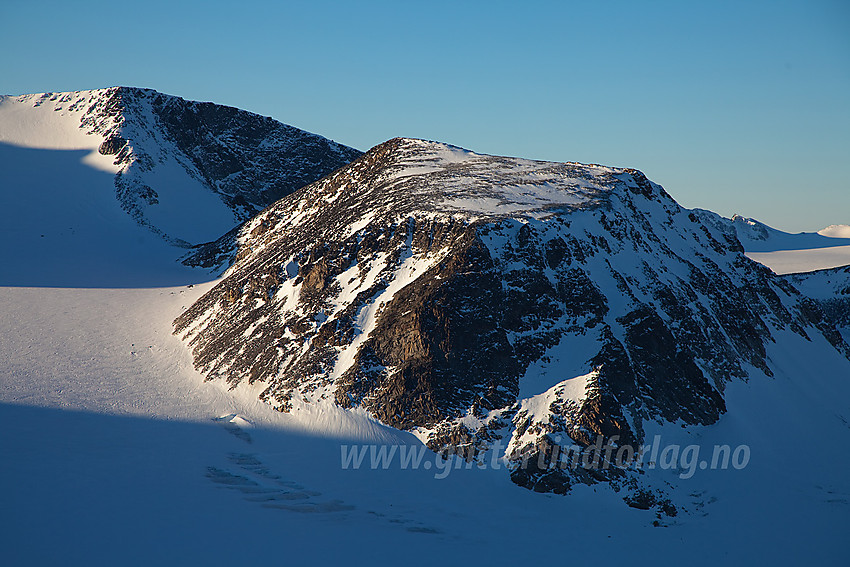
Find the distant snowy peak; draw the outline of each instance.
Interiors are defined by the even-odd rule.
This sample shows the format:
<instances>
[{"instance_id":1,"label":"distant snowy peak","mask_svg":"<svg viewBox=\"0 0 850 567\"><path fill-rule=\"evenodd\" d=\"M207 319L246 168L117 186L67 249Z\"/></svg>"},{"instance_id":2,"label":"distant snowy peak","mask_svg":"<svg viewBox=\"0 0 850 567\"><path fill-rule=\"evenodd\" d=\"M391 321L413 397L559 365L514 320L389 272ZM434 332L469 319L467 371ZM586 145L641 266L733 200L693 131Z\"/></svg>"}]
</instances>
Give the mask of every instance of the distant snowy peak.
<instances>
[{"instance_id":1,"label":"distant snowy peak","mask_svg":"<svg viewBox=\"0 0 850 567\"><path fill-rule=\"evenodd\" d=\"M754 219L741 216L736 214L732 216L731 221L735 227L740 239L742 238L748 241L762 241L767 240L770 236L771 228L764 224Z\"/></svg>"},{"instance_id":2,"label":"distant snowy peak","mask_svg":"<svg viewBox=\"0 0 850 567\"><path fill-rule=\"evenodd\" d=\"M116 195L122 208L138 222L173 244L187 247L214 239L285 195L316 180L359 156L361 152L268 118L226 106L190 101L141 88L115 87L100 90L15 96L0 98L0 142L23 147L54 149L96 149L86 163L115 174Z\"/></svg>"},{"instance_id":3,"label":"distant snowy peak","mask_svg":"<svg viewBox=\"0 0 850 567\"><path fill-rule=\"evenodd\" d=\"M840 225L831 225L821 230L817 231L817 234L831 238L835 238L850 239L850 225L838 224Z\"/></svg>"}]
</instances>

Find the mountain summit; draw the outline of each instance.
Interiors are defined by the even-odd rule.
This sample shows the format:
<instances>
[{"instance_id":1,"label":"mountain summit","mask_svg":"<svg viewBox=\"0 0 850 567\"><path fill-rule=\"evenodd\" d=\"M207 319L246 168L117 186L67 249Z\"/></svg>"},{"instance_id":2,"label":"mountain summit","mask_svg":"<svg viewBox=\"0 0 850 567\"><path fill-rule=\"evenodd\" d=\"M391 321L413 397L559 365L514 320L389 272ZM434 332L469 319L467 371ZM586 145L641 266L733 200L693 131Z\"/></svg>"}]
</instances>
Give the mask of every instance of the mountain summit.
<instances>
[{"instance_id":1,"label":"mountain summit","mask_svg":"<svg viewBox=\"0 0 850 567\"><path fill-rule=\"evenodd\" d=\"M26 147L68 149L92 148L105 157L96 164L115 175L116 193L122 208L140 223L172 242L186 247L216 238L285 195L325 175L358 157L361 152L266 117L230 107L204 102L196 102L142 88L116 87L87 91L0 97L0 121L4 125L0 141Z\"/></svg>"},{"instance_id":2,"label":"mountain summit","mask_svg":"<svg viewBox=\"0 0 850 567\"><path fill-rule=\"evenodd\" d=\"M738 239L677 204L661 187L636 170L481 155L446 144L395 138L376 147L351 164L277 202L214 247L218 254L232 249L235 259L222 281L175 321L175 331L190 344L197 367L210 379L263 384L260 397L285 412L315 403L365 409L386 424L412 431L432 448L481 452L500 441L509 462L548 460L556 436L588 447L597 436L619 439L619 445L640 445L652 424L711 425L727 410L726 385L753 375L772 376L779 368L774 349L812 342L837 364L847 364L850 350L840 335L792 285L745 257ZM513 480L536 490L564 492L574 483L600 480L556 471L516 467Z\"/></svg>"}]
</instances>

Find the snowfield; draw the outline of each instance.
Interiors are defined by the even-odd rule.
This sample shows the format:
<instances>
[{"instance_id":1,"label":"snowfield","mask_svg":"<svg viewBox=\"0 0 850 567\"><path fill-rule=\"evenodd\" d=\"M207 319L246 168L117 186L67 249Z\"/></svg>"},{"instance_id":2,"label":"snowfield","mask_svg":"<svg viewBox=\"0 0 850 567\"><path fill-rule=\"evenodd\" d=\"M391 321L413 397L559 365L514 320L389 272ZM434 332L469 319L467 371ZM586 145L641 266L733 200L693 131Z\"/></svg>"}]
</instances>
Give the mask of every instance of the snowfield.
<instances>
[{"instance_id":1,"label":"snowfield","mask_svg":"<svg viewBox=\"0 0 850 567\"><path fill-rule=\"evenodd\" d=\"M115 177L122 169L113 156L99 154L98 149L105 139L104 135L82 125L91 107L103 101L104 91L0 97L0 258L4 259L0 273L0 285L113 287L178 285L192 280L191 271L175 262L162 261L167 257L175 260L186 251L172 245L131 218L116 199ZM158 193L161 201L156 220L164 228L183 227L174 234L201 242L215 238L236 224L233 214L184 170L167 161L157 171L160 181L170 190ZM185 214L189 209L203 211L199 218ZM116 127L115 120L106 119L105 129Z\"/></svg>"},{"instance_id":2,"label":"snowfield","mask_svg":"<svg viewBox=\"0 0 850 567\"><path fill-rule=\"evenodd\" d=\"M109 174L102 177L112 191L105 191L105 186L97 192L114 195L113 176L119 172L147 180L153 178L158 181L156 194L157 206L149 208L150 221L157 229L178 239L194 244L212 240L234 227L237 221L227 206L202 183L200 174L180 156L173 143L161 132L151 127L158 122L149 106L141 103L136 111L114 116L99 107L109 102L109 89L67 93L49 93L0 98L0 147L5 152L9 146L57 152L39 156L44 165L39 169L65 171L65 164L55 164L50 161L61 160L62 151L83 150L81 164ZM130 139L137 151L142 148L158 148L149 163L136 164L138 157L129 163L120 164L115 155L103 155L98 152L99 147L114 131ZM72 175L52 185L42 185L48 190L81 186ZM22 178L26 182L26 169L23 174L8 178L3 174L4 183L14 184ZM67 169L75 174L81 172Z\"/></svg>"},{"instance_id":3,"label":"snowfield","mask_svg":"<svg viewBox=\"0 0 850 567\"><path fill-rule=\"evenodd\" d=\"M31 286L112 287L178 285L192 281L191 273L172 261L167 269L161 262L163 257L180 258L193 246L214 240L284 195L358 157L358 151L266 117L210 103L199 103L145 89L113 87L99 90L0 97L0 259L0 284ZM108 233L108 244L97 241Z\"/></svg>"},{"instance_id":4,"label":"snowfield","mask_svg":"<svg viewBox=\"0 0 850 567\"><path fill-rule=\"evenodd\" d=\"M807 272L850 265L850 246L835 246L831 247L797 250L780 250L769 252L750 252L746 255L756 261L769 267L777 274L785 274Z\"/></svg>"},{"instance_id":5,"label":"snowfield","mask_svg":"<svg viewBox=\"0 0 850 567\"><path fill-rule=\"evenodd\" d=\"M817 232L821 235L832 238L846 238L850 239L850 225L831 225Z\"/></svg>"}]
</instances>

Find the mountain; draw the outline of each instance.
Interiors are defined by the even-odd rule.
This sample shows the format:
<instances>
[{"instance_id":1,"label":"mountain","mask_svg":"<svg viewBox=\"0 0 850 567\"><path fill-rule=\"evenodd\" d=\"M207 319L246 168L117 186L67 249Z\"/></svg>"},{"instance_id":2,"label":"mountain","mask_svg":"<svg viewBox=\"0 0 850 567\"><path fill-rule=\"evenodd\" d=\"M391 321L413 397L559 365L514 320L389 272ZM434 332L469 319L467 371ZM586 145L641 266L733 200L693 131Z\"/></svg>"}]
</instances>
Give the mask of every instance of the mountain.
<instances>
[{"instance_id":1,"label":"mountain","mask_svg":"<svg viewBox=\"0 0 850 567\"><path fill-rule=\"evenodd\" d=\"M381 565L402 558L406 565L432 564L437 547L456 565L527 563L530 551L556 541L555 562L609 562L639 561L762 564L841 564L850 512L850 457L840 448L850 446L850 383L846 357L826 339L831 327L814 322L827 308L797 295L799 275L779 278L741 255L740 243L680 208L658 187L633 170L482 156L439 143L395 139L328 178L287 197L216 241L186 249L135 221L116 199L116 155L97 152L106 138L80 127L79 114L47 96L40 106L0 104L0 398L0 502L4 565L203 564L278 562ZM156 208L186 189L191 204L172 226L187 243L212 240L230 228L238 213L172 159L173 146L158 127L152 130L168 155L144 175L161 200L141 211L163 231ZM615 471L595 466L548 471L556 446L589 441L602 427L643 436L642 465ZM745 377L702 381L688 362L695 351L694 364L703 375L739 365ZM204 363L235 378L206 380L193 366L217 350L222 358ZM291 358L292 376L263 369L278 349ZM318 401L323 363L342 373ZM840 294L842 273L825 274L824 297ZM224 279L194 266L230 266ZM534 494L509 481L525 486L569 495ZM422 441L462 456L427 451ZM376 411L383 401L399 415ZM772 298L775 292L792 322Z\"/></svg>"},{"instance_id":2,"label":"mountain","mask_svg":"<svg viewBox=\"0 0 850 567\"><path fill-rule=\"evenodd\" d=\"M580 484L606 481L625 490L627 503L674 516L676 509L649 476L613 466L589 471L556 467L557 453L566 443L586 450L603 438L615 449L640 447L657 431L700 431L721 421L730 402L726 389L745 380L791 375L786 352L818 352L824 367L850 376L850 347L819 310L792 285L748 258L735 234L678 205L661 187L633 169L486 156L445 144L397 138L376 147L351 164L275 203L235 232L198 252L198 262L231 257L235 260L220 282L175 320L175 331L190 346L196 367L210 380L224 380L232 389L251 384L259 397L285 413L329 405L366 411L384 423L413 433L434 450L461 453L469 460L495 450L510 463L513 482L537 491L563 493Z\"/></svg>"},{"instance_id":3,"label":"mountain","mask_svg":"<svg viewBox=\"0 0 850 567\"><path fill-rule=\"evenodd\" d=\"M32 285L159 285L186 281L192 271L175 263L164 280L149 277L163 255L172 261L192 247L215 239L282 197L359 157L358 151L268 118L230 107L186 100L147 89L115 87L99 90L0 97L0 219L2 226L2 254L6 262L5 283Z\"/></svg>"}]
</instances>

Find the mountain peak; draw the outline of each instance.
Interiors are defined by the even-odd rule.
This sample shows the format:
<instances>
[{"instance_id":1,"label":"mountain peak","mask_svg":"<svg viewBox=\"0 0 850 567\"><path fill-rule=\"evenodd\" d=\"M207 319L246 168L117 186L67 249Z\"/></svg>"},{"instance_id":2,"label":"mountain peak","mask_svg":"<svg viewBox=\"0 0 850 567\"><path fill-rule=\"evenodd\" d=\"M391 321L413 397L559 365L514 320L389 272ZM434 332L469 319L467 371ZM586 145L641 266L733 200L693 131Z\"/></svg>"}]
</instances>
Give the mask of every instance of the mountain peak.
<instances>
[{"instance_id":1,"label":"mountain peak","mask_svg":"<svg viewBox=\"0 0 850 567\"><path fill-rule=\"evenodd\" d=\"M163 241L172 262L186 249L216 239L287 194L322 177L360 156L361 152L269 118L231 107L186 100L139 87L111 87L95 90L0 97L0 148L9 164L4 166L4 185L10 186L4 226L18 226L21 211L41 207L41 212L32 211L33 217L46 219L43 227L23 223L16 234L24 240L56 237L60 244L51 248L59 264L92 263L91 257L114 257L94 252L111 246L115 255L131 257L142 241L147 244L137 253L147 255ZM32 200L24 187L35 187L42 193L37 203ZM95 271L113 272L106 263ZM118 242L124 243L124 253L119 255ZM46 281L53 282L56 276L48 274ZM35 273L21 269L14 273Z\"/></svg>"},{"instance_id":2,"label":"mountain peak","mask_svg":"<svg viewBox=\"0 0 850 567\"><path fill-rule=\"evenodd\" d=\"M493 218L540 218L554 213L594 206L606 201L611 190L623 189L669 199L660 187L650 182L639 171L595 165L552 162L481 154L445 143L408 138L394 138L371 149L360 159L332 175L326 182L303 189L301 195L306 202L313 202L325 209L349 210L368 204L361 212L365 216L398 215L452 216L469 220Z\"/></svg>"},{"instance_id":3,"label":"mountain peak","mask_svg":"<svg viewBox=\"0 0 850 567\"><path fill-rule=\"evenodd\" d=\"M101 156L92 158L101 168L115 174L116 195L123 209L139 223L173 243L186 247L214 239L285 195L321 177L359 156L361 152L269 118L231 107L205 102L194 102L146 88L118 86L95 90L5 97L2 101L4 132L0 134L0 141L28 147L83 149L96 149ZM185 219L205 215L204 227ZM199 228L187 230L187 224Z\"/></svg>"},{"instance_id":4,"label":"mountain peak","mask_svg":"<svg viewBox=\"0 0 850 567\"><path fill-rule=\"evenodd\" d=\"M597 435L618 436L622 443L642 443L645 421L711 425L725 412L724 386L755 371L771 374L768 347L779 332L801 342L822 331L839 351L846 348L842 338L810 318L795 291L744 256L738 240L686 210L636 170L488 156L437 142L398 138L377 146L352 163L275 203L231 236L235 260L220 282L175 321L175 330L192 348L196 367L210 379L221 378L231 385L263 383L262 398L284 412L322 404L364 409L388 425L410 430L432 448L461 447L477 452L499 438L508 442L504 457L513 462L544 452L552 434L586 445ZM536 490L566 490L577 478L522 472L513 480Z\"/></svg>"}]
</instances>

